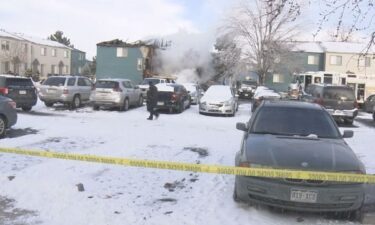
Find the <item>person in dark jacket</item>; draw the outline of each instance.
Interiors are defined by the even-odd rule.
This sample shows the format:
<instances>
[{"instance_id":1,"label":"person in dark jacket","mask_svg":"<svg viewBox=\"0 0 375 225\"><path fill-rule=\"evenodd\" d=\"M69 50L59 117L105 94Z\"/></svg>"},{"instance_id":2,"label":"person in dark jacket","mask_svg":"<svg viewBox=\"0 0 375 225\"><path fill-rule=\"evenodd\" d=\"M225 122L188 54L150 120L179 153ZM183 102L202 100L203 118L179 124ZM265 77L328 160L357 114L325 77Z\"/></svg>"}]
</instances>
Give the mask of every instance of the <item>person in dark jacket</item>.
<instances>
[{"instance_id":1,"label":"person in dark jacket","mask_svg":"<svg viewBox=\"0 0 375 225\"><path fill-rule=\"evenodd\" d=\"M155 109L157 103L158 91L156 86L151 82L149 82L149 89L147 93L147 109L150 113L150 115L147 119L149 120L153 120L153 116L155 116L157 120L158 116L159 118L159 113L156 112Z\"/></svg>"}]
</instances>

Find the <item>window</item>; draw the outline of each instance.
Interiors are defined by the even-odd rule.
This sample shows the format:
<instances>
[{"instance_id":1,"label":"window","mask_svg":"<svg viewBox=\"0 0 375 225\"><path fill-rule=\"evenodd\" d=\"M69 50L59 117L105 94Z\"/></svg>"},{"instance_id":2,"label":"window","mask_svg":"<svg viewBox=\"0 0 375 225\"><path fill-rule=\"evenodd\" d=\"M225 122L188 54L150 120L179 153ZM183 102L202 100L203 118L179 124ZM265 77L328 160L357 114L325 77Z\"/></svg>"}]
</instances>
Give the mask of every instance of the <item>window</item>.
<instances>
[{"instance_id":1,"label":"window","mask_svg":"<svg viewBox=\"0 0 375 225\"><path fill-rule=\"evenodd\" d=\"M10 70L10 65L9 61L5 62L4 63L4 68L5 72L11 71Z\"/></svg>"},{"instance_id":2,"label":"window","mask_svg":"<svg viewBox=\"0 0 375 225\"><path fill-rule=\"evenodd\" d=\"M330 56L330 64L333 65L342 65L342 56Z\"/></svg>"},{"instance_id":3,"label":"window","mask_svg":"<svg viewBox=\"0 0 375 225\"><path fill-rule=\"evenodd\" d=\"M44 70L45 66L44 64L40 64L40 73L43 77L44 74Z\"/></svg>"},{"instance_id":4,"label":"window","mask_svg":"<svg viewBox=\"0 0 375 225\"><path fill-rule=\"evenodd\" d=\"M67 86L74 86L75 84L76 78L69 78L68 81Z\"/></svg>"},{"instance_id":5,"label":"window","mask_svg":"<svg viewBox=\"0 0 375 225\"><path fill-rule=\"evenodd\" d=\"M273 83L283 83L284 81L284 76L280 74L273 74Z\"/></svg>"},{"instance_id":6,"label":"window","mask_svg":"<svg viewBox=\"0 0 375 225\"><path fill-rule=\"evenodd\" d=\"M360 58L359 61L359 66L364 67L370 67L371 65L371 59L370 57L366 57L364 58Z\"/></svg>"},{"instance_id":7,"label":"window","mask_svg":"<svg viewBox=\"0 0 375 225\"><path fill-rule=\"evenodd\" d=\"M42 56L46 56L46 53L47 49L45 48L41 48L41 54Z\"/></svg>"},{"instance_id":8,"label":"window","mask_svg":"<svg viewBox=\"0 0 375 225\"><path fill-rule=\"evenodd\" d=\"M27 70L28 68L28 64L26 63L24 63L24 70Z\"/></svg>"},{"instance_id":9,"label":"window","mask_svg":"<svg viewBox=\"0 0 375 225\"><path fill-rule=\"evenodd\" d=\"M67 64L65 67L65 73L68 74L69 72L69 66Z\"/></svg>"},{"instance_id":10,"label":"window","mask_svg":"<svg viewBox=\"0 0 375 225\"><path fill-rule=\"evenodd\" d=\"M129 81L125 81L124 83L123 81L123 86L126 88L132 88L132 87Z\"/></svg>"},{"instance_id":11,"label":"window","mask_svg":"<svg viewBox=\"0 0 375 225\"><path fill-rule=\"evenodd\" d=\"M92 85L91 81L90 81L86 78L79 78L78 81L78 86L91 86Z\"/></svg>"},{"instance_id":12,"label":"window","mask_svg":"<svg viewBox=\"0 0 375 225\"><path fill-rule=\"evenodd\" d=\"M65 50L64 53L64 58L69 58L69 54L67 50Z\"/></svg>"},{"instance_id":13,"label":"window","mask_svg":"<svg viewBox=\"0 0 375 225\"><path fill-rule=\"evenodd\" d=\"M79 60L84 60L84 54L83 53L79 53Z\"/></svg>"},{"instance_id":14,"label":"window","mask_svg":"<svg viewBox=\"0 0 375 225\"><path fill-rule=\"evenodd\" d=\"M142 69L143 71L143 59L142 58L138 58L137 63L137 70L141 71Z\"/></svg>"},{"instance_id":15,"label":"window","mask_svg":"<svg viewBox=\"0 0 375 225\"><path fill-rule=\"evenodd\" d=\"M25 44L23 46L23 52L26 53L28 52L28 46L29 45Z\"/></svg>"},{"instance_id":16,"label":"window","mask_svg":"<svg viewBox=\"0 0 375 225\"><path fill-rule=\"evenodd\" d=\"M9 45L10 47L9 41L1 41L1 50L9 51Z\"/></svg>"},{"instance_id":17,"label":"window","mask_svg":"<svg viewBox=\"0 0 375 225\"><path fill-rule=\"evenodd\" d=\"M51 74L57 74L57 69L56 65L51 65Z\"/></svg>"},{"instance_id":18,"label":"window","mask_svg":"<svg viewBox=\"0 0 375 225\"><path fill-rule=\"evenodd\" d=\"M128 55L128 49L126 48L118 47L117 50L117 57L127 57Z\"/></svg>"},{"instance_id":19,"label":"window","mask_svg":"<svg viewBox=\"0 0 375 225\"><path fill-rule=\"evenodd\" d=\"M82 72L82 67L78 67L78 73L81 74Z\"/></svg>"},{"instance_id":20,"label":"window","mask_svg":"<svg viewBox=\"0 0 375 225\"><path fill-rule=\"evenodd\" d=\"M57 50L56 49L52 49L52 54L50 54L54 57L56 57L57 53L56 55Z\"/></svg>"},{"instance_id":21,"label":"window","mask_svg":"<svg viewBox=\"0 0 375 225\"><path fill-rule=\"evenodd\" d=\"M309 55L308 58L308 65L318 65L318 57L314 55Z\"/></svg>"}]
</instances>

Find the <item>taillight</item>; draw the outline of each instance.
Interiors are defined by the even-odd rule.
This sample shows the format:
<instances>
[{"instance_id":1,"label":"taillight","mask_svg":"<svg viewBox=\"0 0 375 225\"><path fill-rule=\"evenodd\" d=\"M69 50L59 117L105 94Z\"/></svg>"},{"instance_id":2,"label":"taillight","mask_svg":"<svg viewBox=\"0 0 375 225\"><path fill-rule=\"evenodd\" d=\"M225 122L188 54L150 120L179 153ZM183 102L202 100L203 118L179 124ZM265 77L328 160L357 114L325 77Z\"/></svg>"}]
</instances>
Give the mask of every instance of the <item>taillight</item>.
<instances>
[{"instance_id":1,"label":"taillight","mask_svg":"<svg viewBox=\"0 0 375 225\"><path fill-rule=\"evenodd\" d=\"M315 99L314 102L315 103L320 104L318 105L323 105L324 102L322 98L317 98L319 99Z\"/></svg>"},{"instance_id":2,"label":"taillight","mask_svg":"<svg viewBox=\"0 0 375 225\"><path fill-rule=\"evenodd\" d=\"M7 95L8 93L8 88L0 88L0 94Z\"/></svg>"},{"instance_id":3,"label":"taillight","mask_svg":"<svg viewBox=\"0 0 375 225\"><path fill-rule=\"evenodd\" d=\"M9 101L8 103L11 107L15 109L16 107L16 102L13 101Z\"/></svg>"},{"instance_id":4,"label":"taillight","mask_svg":"<svg viewBox=\"0 0 375 225\"><path fill-rule=\"evenodd\" d=\"M174 92L174 94L172 94L171 99L172 101L176 101L177 100L177 96Z\"/></svg>"},{"instance_id":5,"label":"taillight","mask_svg":"<svg viewBox=\"0 0 375 225\"><path fill-rule=\"evenodd\" d=\"M359 108L359 105L357 101L355 101L354 104L354 108Z\"/></svg>"},{"instance_id":6,"label":"taillight","mask_svg":"<svg viewBox=\"0 0 375 225\"><path fill-rule=\"evenodd\" d=\"M63 89L63 94L69 94L69 93L68 89Z\"/></svg>"},{"instance_id":7,"label":"taillight","mask_svg":"<svg viewBox=\"0 0 375 225\"><path fill-rule=\"evenodd\" d=\"M240 162L239 165L239 167L250 167L250 163L248 162Z\"/></svg>"}]
</instances>

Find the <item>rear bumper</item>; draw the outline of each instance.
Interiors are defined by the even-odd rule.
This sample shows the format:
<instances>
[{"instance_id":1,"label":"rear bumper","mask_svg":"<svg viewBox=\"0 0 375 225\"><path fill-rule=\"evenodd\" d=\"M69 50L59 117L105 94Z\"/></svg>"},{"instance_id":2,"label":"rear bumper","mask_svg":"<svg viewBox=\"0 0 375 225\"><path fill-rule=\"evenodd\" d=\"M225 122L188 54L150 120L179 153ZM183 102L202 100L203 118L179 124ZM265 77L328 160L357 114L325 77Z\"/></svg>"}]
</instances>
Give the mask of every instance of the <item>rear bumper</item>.
<instances>
[{"instance_id":1,"label":"rear bumper","mask_svg":"<svg viewBox=\"0 0 375 225\"><path fill-rule=\"evenodd\" d=\"M235 181L235 186L238 198L243 201L258 203L281 208L299 211L322 212L336 212L353 211L358 209L362 206L364 199L364 188L362 184L341 184L311 185L291 184L287 183L282 180L263 179L241 176L236 176ZM291 198L291 191L293 190L312 191L317 193L317 198L315 203L292 201Z\"/></svg>"},{"instance_id":2,"label":"rear bumper","mask_svg":"<svg viewBox=\"0 0 375 225\"><path fill-rule=\"evenodd\" d=\"M122 106L121 105L121 101L92 101L91 103L96 106L112 107Z\"/></svg>"},{"instance_id":3,"label":"rear bumper","mask_svg":"<svg viewBox=\"0 0 375 225\"><path fill-rule=\"evenodd\" d=\"M16 110L13 111L15 112L10 112L6 114L7 120L7 128L9 128L16 124L17 122L17 118L18 118Z\"/></svg>"},{"instance_id":4,"label":"rear bumper","mask_svg":"<svg viewBox=\"0 0 375 225\"><path fill-rule=\"evenodd\" d=\"M61 102L59 103L64 103L71 102L73 100L73 96L69 95L65 95L55 96L41 95L40 93L39 97L43 102L54 103Z\"/></svg>"},{"instance_id":5,"label":"rear bumper","mask_svg":"<svg viewBox=\"0 0 375 225\"><path fill-rule=\"evenodd\" d=\"M25 99L12 99L16 102L16 106L17 108L24 107L31 107L35 105L36 105L37 101L37 97L35 95L35 98Z\"/></svg>"},{"instance_id":6,"label":"rear bumper","mask_svg":"<svg viewBox=\"0 0 375 225\"><path fill-rule=\"evenodd\" d=\"M340 118L349 118L354 119L358 114L358 109L354 108L355 109L347 110L340 110L330 109L326 109L328 113L329 112L333 117Z\"/></svg>"}]
</instances>

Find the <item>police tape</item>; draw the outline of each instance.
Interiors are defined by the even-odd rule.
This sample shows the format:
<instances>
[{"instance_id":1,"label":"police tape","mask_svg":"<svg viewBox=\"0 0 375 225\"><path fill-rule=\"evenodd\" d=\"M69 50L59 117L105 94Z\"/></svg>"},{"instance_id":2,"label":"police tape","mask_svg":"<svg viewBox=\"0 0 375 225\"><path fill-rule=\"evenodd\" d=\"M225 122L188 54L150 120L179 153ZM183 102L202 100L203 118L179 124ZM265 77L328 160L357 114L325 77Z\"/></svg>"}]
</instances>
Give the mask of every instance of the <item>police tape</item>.
<instances>
[{"instance_id":1,"label":"police tape","mask_svg":"<svg viewBox=\"0 0 375 225\"><path fill-rule=\"evenodd\" d=\"M356 174L348 173L324 172L297 170L264 168L235 167L231 166L213 165L209 165L186 163L148 160L140 160L134 159L113 157L90 155L54 152L48 151L26 150L15 148L6 148L0 147L0 153L8 153L28 156L49 158L82 161L118 165L134 167L149 168L184 171L219 174L246 176L269 178L279 178L307 180L340 182L359 183L375 183L375 175Z\"/></svg>"}]
</instances>

